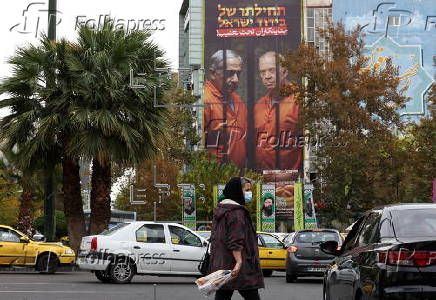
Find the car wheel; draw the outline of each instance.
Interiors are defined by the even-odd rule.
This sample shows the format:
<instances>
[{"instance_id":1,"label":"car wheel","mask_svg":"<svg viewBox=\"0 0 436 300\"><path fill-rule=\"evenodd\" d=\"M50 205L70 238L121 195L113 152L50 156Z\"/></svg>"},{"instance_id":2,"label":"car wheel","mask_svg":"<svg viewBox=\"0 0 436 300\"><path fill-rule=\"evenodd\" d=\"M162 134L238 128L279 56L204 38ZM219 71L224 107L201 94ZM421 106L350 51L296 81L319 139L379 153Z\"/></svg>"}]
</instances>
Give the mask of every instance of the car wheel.
<instances>
[{"instance_id":1,"label":"car wheel","mask_svg":"<svg viewBox=\"0 0 436 300\"><path fill-rule=\"evenodd\" d=\"M135 270L136 270L135 266L130 260L126 258L120 257L114 263L109 266L109 277L111 281L111 282L119 284L131 283L130 282L135 274Z\"/></svg>"},{"instance_id":2,"label":"car wheel","mask_svg":"<svg viewBox=\"0 0 436 300\"><path fill-rule=\"evenodd\" d=\"M271 277L273 273L273 270L262 270L263 276L266 277Z\"/></svg>"},{"instance_id":3,"label":"car wheel","mask_svg":"<svg viewBox=\"0 0 436 300\"><path fill-rule=\"evenodd\" d=\"M56 272L59 264L59 262L58 258L55 254L51 253L46 253L37 258L36 269L39 273L52 274Z\"/></svg>"},{"instance_id":4,"label":"car wheel","mask_svg":"<svg viewBox=\"0 0 436 300\"><path fill-rule=\"evenodd\" d=\"M297 276L294 274L286 273L286 282L289 283L295 283L297 280Z\"/></svg>"},{"instance_id":5,"label":"car wheel","mask_svg":"<svg viewBox=\"0 0 436 300\"><path fill-rule=\"evenodd\" d=\"M97 279L104 283L110 283L111 281L111 279L108 272L106 271L95 271L95 275Z\"/></svg>"}]
</instances>

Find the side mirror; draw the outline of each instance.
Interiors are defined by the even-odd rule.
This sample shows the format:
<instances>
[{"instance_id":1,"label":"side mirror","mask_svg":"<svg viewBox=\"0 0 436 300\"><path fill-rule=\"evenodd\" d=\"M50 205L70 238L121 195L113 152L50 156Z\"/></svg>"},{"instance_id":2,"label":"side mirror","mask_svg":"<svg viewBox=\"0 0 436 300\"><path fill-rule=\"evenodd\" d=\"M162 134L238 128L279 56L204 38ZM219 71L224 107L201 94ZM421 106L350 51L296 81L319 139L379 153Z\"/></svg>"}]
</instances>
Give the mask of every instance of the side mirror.
<instances>
[{"instance_id":1,"label":"side mirror","mask_svg":"<svg viewBox=\"0 0 436 300\"><path fill-rule=\"evenodd\" d=\"M336 241L327 241L320 244L320 250L327 254L333 255L335 256L339 256L340 252L337 250L338 246L338 242Z\"/></svg>"},{"instance_id":2,"label":"side mirror","mask_svg":"<svg viewBox=\"0 0 436 300\"><path fill-rule=\"evenodd\" d=\"M24 237L20 237L20 243L29 243L29 239Z\"/></svg>"},{"instance_id":3,"label":"side mirror","mask_svg":"<svg viewBox=\"0 0 436 300\"><path fill-rule=\"evenodd\" d=\"M207 241L203 241L203 247L207 247L208 246L208 242Z\"/></svg>"}]
</instances>

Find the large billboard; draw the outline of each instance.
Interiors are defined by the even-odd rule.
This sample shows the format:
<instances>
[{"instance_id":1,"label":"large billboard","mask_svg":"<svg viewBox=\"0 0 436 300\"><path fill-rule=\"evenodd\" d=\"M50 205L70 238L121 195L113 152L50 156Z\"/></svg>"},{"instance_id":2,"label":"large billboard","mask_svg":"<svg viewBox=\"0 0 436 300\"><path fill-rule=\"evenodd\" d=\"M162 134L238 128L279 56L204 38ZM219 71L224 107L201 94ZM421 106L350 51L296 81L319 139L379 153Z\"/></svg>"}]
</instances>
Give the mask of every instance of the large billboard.
<instances>
[{"instance_id":1,"label":"large billboard","mask_svg":"<svg viewBox=\"0 0 436 300\"><path fill-rule=\"evenodd\" d=\"M399 69L400 87L406 89L405 95L411 98L406 104L405 108L399 111L404 116L410 115L413 121L419 115L429 114L425 104L425 95L433 81L435 70L433 60L436 54L436 6L435 0L393 0L389 1L377 0L356 1L342 0L334 0L333 5L333 22L343 22L346 29L352 29L360 25L367 46L369 62L368 68L381 68L389 57Z\"/></svg>"},{"instance_id":2,"label":"large billboard","mask_svg":"<svg viewBox=\"0 0 436 300\"><path fill-rule=\"evenodd\" d=\"M221 162L234 162L240 169L249 168L261 172L265 170L293 170L285 180L295 180L302 168L303 150L298 144L300 133L298 128L299 110L294 95L283 96L280 91L282 86L291 84L291 79L286 69L282 67L280 61L288 50L297 48L301 40L301 0L266 0L260 1L238 0L206 0L205 5L204 52L205 82L204 87L204 108L203 123L205 148Z\"/></svg>"}]
</instances>

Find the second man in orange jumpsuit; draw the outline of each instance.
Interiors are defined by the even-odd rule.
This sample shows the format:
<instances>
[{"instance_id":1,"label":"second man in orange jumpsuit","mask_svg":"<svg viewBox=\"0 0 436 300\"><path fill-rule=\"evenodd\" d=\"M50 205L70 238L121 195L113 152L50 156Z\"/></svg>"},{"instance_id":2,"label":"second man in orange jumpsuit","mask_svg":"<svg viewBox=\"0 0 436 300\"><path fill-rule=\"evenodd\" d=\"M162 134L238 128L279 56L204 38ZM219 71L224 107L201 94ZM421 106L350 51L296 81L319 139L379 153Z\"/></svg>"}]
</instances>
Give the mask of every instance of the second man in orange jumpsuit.
<instances>
[{"instance_id":1,"label":"second man in orange jumpsuit","mask_svg":"<svg viewBox=\"0 0 436 300\"><path fill-rule=\"evenodd\" d=\"M271 51L264 54L259 58L259 73L261 80L267 91L265 95L257 101L254 110L255 133L256 143L255 151L256 169L261 170L299 170L302 165L302 148L298 146L298 130L297 125L299 118L299 108L294 95L284 97L280 95L280 87L284 85L289 85L288 74L287 70L280 65L276 63L276 59L281 56L276 53Z\"/></svg>"}]
</instances>

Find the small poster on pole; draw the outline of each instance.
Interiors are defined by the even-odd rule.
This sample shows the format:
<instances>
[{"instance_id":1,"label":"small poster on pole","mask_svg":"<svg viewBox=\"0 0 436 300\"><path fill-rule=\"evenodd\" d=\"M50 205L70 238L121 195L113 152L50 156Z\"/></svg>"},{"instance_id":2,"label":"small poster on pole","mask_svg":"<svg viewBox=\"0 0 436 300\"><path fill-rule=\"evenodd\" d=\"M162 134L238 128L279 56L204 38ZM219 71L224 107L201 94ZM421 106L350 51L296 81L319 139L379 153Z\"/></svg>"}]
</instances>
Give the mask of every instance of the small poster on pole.
<instances>
[{"instance_id":1,"label":"small poster on pole","mask_svg":"<svg viewBox=\"0 0 436 300\"><path fill-rule=\"evenodd\" d=\"M257 201L259 207L257 208L260 221L260 227L261 231L268 232L275 232L275 215L276 205L275 188L275 184L263 184L261 189L260 196Z\"/></svg>"},{"instance_id":2,"label":"small poster on pole","mask_svg":"<svg viewBox=\"0 0 436 300\"><path fill-rule=\"evenodd\" d=\"M196 230L196 207L195 190L195 186L191 184L189 188L182 188L182 203L183 213L182 211L183 219L183 225L193 230Z\"/></svg>"},{"instance_id":3,"label":"small poster on pole","mask_svg":"<svg viewBox=\"0 0 436 300\"><path fill-rule=\"evenodd\" d=\"M305 184L304 187L304 220L305 226L304 224L305 229L313 229L318 227L317 224L316 214L314 205L313 196L313 190L314 188L312 184Z\"/></svg>"}]
</instances>

